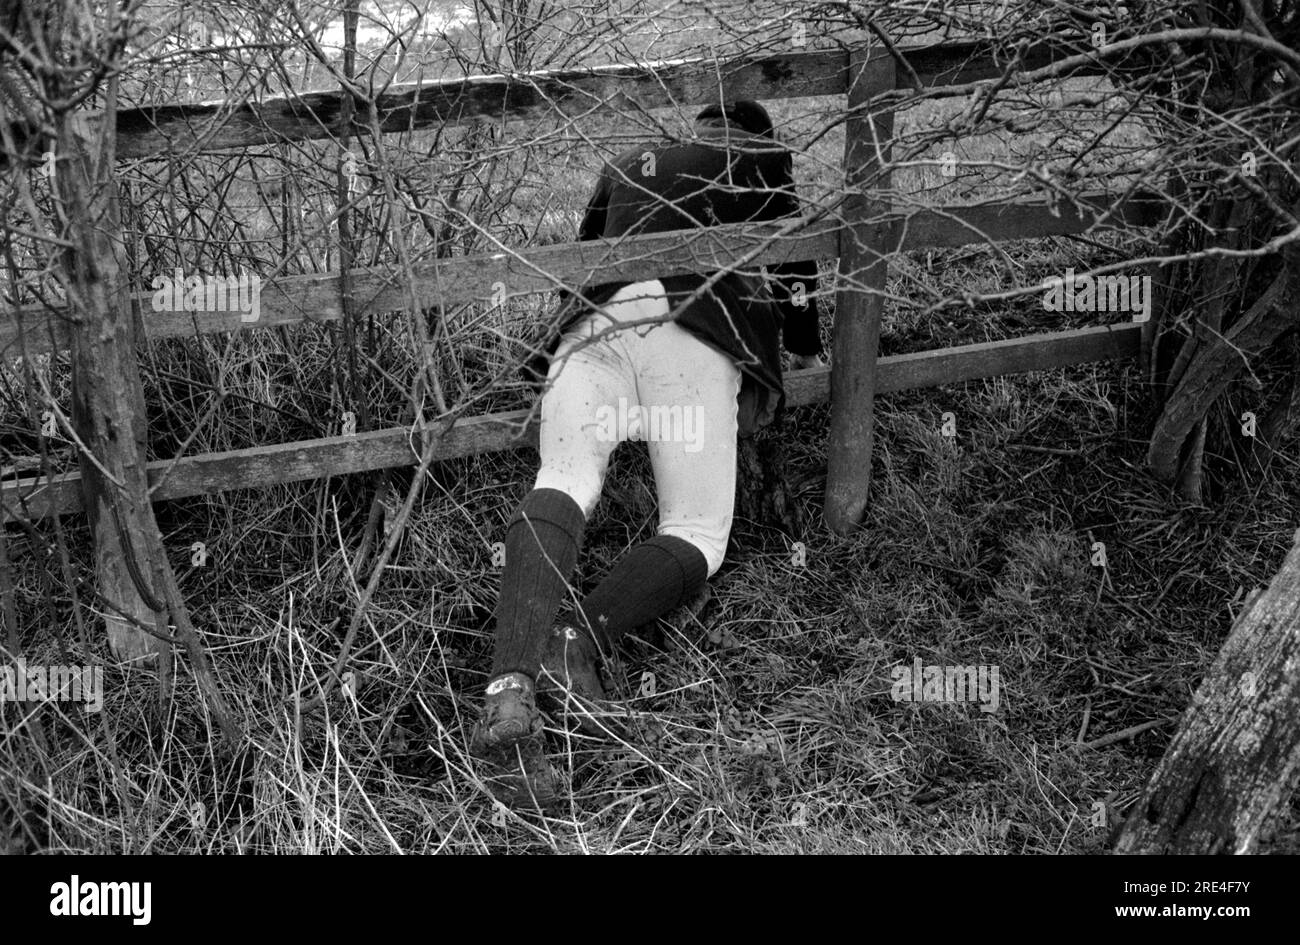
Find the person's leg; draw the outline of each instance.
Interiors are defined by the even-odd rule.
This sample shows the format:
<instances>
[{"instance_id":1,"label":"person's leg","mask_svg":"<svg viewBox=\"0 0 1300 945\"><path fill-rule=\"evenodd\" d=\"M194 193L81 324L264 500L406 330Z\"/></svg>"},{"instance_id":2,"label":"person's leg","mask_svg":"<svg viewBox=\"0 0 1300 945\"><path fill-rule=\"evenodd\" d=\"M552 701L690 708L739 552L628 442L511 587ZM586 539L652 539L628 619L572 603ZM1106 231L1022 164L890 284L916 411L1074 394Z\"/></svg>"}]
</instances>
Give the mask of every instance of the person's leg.
<instances>
[{"instance_id":1,"label":"person's leg","mask_svg":"<svg viewBox=\"0 0 1300 945\"><path fill-rule=\"evenodd\" d=\"M539 449L542 462L533 488L520 504L508 527L505 542L505 562L495 616L495 640L483 718L474 735L475 748L483 754L538 732L541 725L535 702L536 682L553 621L565 594L581 548L584 523L598 500L608 460L617 442L608 441L592 423L594 404L635 394L630 366L615 337L587 340L610 322L594 315L566 334L553 358L540 410Z\"/></svg>"},{"instance_id":2,"label":"person's leg","mask_svg":"<svg viewBox=\"0 0 1300 945\"><path fill-rule=\"evenodd\" d=\"M627 632L648 623L694 598L723 562L735 507L737 415L741 373L731 359L673 323L649 331L630 351L637 370L638 393L659 499L660 523L657 536L631 549L580 604L582 620L604 646L615 647Z\"/></svg>"},{"instance_id":3,"label":"person's leg","mask_svg":"<svg viewBox=\"0 0 1300 945\"><path fill-rule=\"evenodd\" d=\"M656 319L667 325L669 308L663 285L657 279L625 286L602 308L610 324L630 322L637 325L618 334L618 349L627 372L626 390L607 387L589 406L602 422L604 439L642 438L639 397L634 351L641 346ZM543 651L539 690L560 708L577 716L580 726L590 734L602 735L604 728L592 713L605 694L600 674L601 654L595 638L574 615L577 603L576 598L566 610L569 617L552 629Z\"/></svg>"},{"instance_id":4,"label":"person's leg","mask_svg":"<svg viewBox=\"0 0 1300 945\"><path fill-rule=\"evenodd\" d=\"M626 343L634 333L607 333L617 322L667 316L668 311L660 282L629 285L613 297L600 315L591 316L566 335L552 362L547 392L541 406L539 443L541 465L535 484L512 521L506 537L506 564L496 612L496 639L480 741L506 743L526 735L537 722L535 691L544 682L559 682L595 699L601 695L594 648L553 625L578 556L585 522L598 501L610 455L627 429L615 421L618 413L636 405L636 379ZM547 680L538 679L545 666ZM594 342L590 337L607 332Z\"/></svg>"}]
</instances>

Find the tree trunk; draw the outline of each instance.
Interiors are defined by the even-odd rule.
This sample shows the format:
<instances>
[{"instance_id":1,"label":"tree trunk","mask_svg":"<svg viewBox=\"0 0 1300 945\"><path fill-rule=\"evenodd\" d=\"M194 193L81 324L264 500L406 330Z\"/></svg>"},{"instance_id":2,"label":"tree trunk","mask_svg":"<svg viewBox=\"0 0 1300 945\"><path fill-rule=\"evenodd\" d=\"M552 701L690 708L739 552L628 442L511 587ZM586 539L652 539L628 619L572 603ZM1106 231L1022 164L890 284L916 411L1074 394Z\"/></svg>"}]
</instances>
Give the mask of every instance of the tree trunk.
<instances>
[{"instance_id":1,"label":"tree trunk","mask_svg":"<svg viewBox=\"0 0 1300 945\"><path fill-rule=\"evenodd\" d=\"M111 650L122 660L160 656L163 699L170 695L171 625L189 655L195 677L215 720L230 742L240 737L187 612L165 551L149 497L146 461L147 418L137 360L137 345L144 334L137 314L132 311L123 274L124 246L121 237L115 177L112 117L116 85L109 86L107 119L96 134L85 116L67 112L58 115L57 153L61 157L56 178L61 235L69 243L63 254L64 281L72 323L72 426L78 440L84 502L95 543L97 580Z\"/></svg>"},{"instance_id":2,"label":"tree trunk","mask_svg":"<svg viewBox=\"0 0 1300 945\"><path fill-rule=\"evenodd\" d=\"M149 544L146 529L154 525L147 494L145 409L143 391L136 365L137 325L128 301L122 263L123 252L115 184L111 174L112 152L96 155L97 142L85 119L70 113L62 116L57 152L61 158L55 180L67 225L64 232L74 245L65 252L66 287L72 322L72 423L83 449L80 453L84 504L94 539L97 581L110 648L118 659L144 659L157 652L157 641L139 626L156 627L158 613L165 610L145 578L153 571L152 563L139 557Z\"/></svg>"},{"instance_id":3,"label":"tree trunk","mask_svg":"<svg viewBox=\"0 0 1300 945\"><path fill-rule=\"evenodd\" d=\"M1158 478L1171 483L1180 473L1186 450L1183 446L1213 404L1250 363L1265 352L1283 335L1300 321L1300 269L1296 258L1300 253L1292 245L1283 251L1285 266L1269 287L1227 332L1192 357L1173 394L1165 405L1151 438L1148 451L1148 464Z\"/></svg>"},{"instance_id":4,"label":"tree trunk","mask_svg":"<svg viewBox=\"0 0 1300 945\"><path fill-rule=\"evenodd\" d=\"M1158 768L1121 829L1115 847L1115 853L1202 854L1253 852L1272 814L1289 798L1300 766L1300 675L1294 670L1300 658L1300 533L1297 529L1291 551L1267 590L1247 602L1217 659L1200 686Z\"/></svg>"},{"instance_id":5,"label":"tree trunk","mask_svg":"<svg viewBox=\"0 0 1300 945\"><path fill-rule=\"evenodd\" d=\"M1239 257L1218 257L1180 263L1165 271L1153 319L1143 333L1143 361L1159 413L1150 441L1146 462L1157 479L1173 485L1184 500L1201 502L1204 459L1231 451L1222 441L1223 425L1211 423L1210 411L1240 374L1271 349L1297 322L1298 255L1289 247L1282 249L1283 269L1261 294L1252 278L1256 265ZM1187 164L1213 167L1211 172L1194 172L1187 181L1173 174L1172 205L1201 207L1187 217L1196 224L1178 223L1167 235L1162 252L1170 257L1211 247L1240 252L1258 247L1293 226L1295 191L1284 157L1274 166L1224 176L1222 168L1237 169L1246 147L1230 137L1193 145L1186 150ZM1164 90L1163 98L1180 127L1198 121L1197 110L1228 116L1273 114L1260 138L1290 140L1296 127L1293 114L1266 104L1279 95L1271 79L1279 64L1242 45L1227 43L1200 49L1211 78L1208 85L1175 83ZM1233 0L1210 0L1179 6L1183 14L1198 25L1278 36L1293 37L1294 9L1283 3L1266 8ZM1174 149L1188 147L1166 133L1165 142Z\"/></svg>"}]
</instances>

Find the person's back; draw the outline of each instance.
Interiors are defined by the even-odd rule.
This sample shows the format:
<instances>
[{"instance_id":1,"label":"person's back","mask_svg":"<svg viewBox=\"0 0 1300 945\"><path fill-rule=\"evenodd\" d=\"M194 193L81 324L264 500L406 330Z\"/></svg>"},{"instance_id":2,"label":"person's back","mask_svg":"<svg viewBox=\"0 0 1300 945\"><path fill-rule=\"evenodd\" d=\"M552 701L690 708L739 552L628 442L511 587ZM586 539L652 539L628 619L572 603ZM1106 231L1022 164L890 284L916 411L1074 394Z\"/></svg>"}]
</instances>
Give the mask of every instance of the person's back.
<instances>
[{"instance_id":1,"label":"person's back","mask_svg":"<svg viewBox=\"0 0 1300 945\"><path fill-rule=\"evenodd\" d=\"M791 177L791 153L768 138L735 129L704 126L698 139L629 149L606 165L580 238L612 238L626 235L736 223L773 220L797 212L798 207L789 188Z\"/></svg>"}]
</instances>

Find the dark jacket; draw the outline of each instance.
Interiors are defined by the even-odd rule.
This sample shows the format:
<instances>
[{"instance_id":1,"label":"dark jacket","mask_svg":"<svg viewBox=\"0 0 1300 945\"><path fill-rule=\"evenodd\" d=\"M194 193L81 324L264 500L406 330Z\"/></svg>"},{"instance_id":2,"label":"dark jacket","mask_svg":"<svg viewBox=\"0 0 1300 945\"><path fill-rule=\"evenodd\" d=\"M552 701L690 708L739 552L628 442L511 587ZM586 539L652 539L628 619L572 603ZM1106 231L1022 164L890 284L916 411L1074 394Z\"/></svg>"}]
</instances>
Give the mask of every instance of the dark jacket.
<instances>
[{"instance_id":1,"label":"dark jacket","mask_svg":"<svg viewBox=\"0 0 1300 945\"><path fill-rule=\"evenodd\" d=\"M698 140L632 147L604 167L580 228L580 240L618 237L721 224L778 220L800 212L794 193L791 153L773 140L708 121L697 125ZM771 284L755 274L727 273L682 311L677 322L705 342L730 356L744 374L739 403L739 429L744 435L770 422L784 400L780 359L782 334L788 350L800 354L821 353L816 300L817 265L811 261L770 266ZM547 356L554 351L559 334L591 311L577 295L561 292L561 305L543 348ZM708 280L709 274L662 277L672 311ZM586 286L581 293L595 306L605 303L626 281ZM796 305L794 284L803 284L804 305ZM653 175L648 173L647 153L653 154Z\"/></svg>"}]
</instances>

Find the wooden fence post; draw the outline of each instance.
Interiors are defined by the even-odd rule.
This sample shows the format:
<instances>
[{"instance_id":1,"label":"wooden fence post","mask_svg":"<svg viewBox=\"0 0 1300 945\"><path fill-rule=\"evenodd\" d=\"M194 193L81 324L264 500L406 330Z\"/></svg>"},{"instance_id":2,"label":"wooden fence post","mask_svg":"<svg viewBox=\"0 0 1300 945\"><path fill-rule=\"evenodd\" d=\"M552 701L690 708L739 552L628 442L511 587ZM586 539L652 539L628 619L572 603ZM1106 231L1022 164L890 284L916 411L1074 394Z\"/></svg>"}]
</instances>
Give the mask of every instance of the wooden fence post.
<instances>
[{"instance_id":1,"label":"wooden fence post","mask_svg":"<svg viewBox=\"0 0 1300 945\"><path fill-rule=\"evenodd\" d=\"M893 128L893 112L873 117L867 109L872 96L895 87L894 62L882 48L875 56L866 51L852 51L849 56L848 105L852 116L847 120L844 162L848 195L843 207L847 226L841 239L839 273L832 343L831 399L832 408L828 450L828 474L824 510L827 525L836 533L849 534L861 521L868 502L879 338L888 268L887 253L892 247L893 227L881 222L890 208L888 201L872 197L865 189L869 182L876 188L889 188L889 172L879 173L888 161Z\"/></svg>"}]
</instances>

